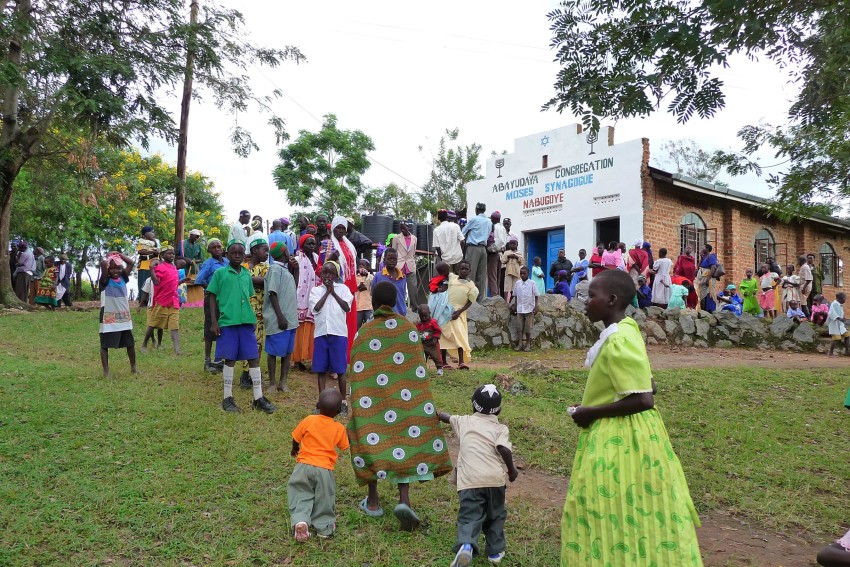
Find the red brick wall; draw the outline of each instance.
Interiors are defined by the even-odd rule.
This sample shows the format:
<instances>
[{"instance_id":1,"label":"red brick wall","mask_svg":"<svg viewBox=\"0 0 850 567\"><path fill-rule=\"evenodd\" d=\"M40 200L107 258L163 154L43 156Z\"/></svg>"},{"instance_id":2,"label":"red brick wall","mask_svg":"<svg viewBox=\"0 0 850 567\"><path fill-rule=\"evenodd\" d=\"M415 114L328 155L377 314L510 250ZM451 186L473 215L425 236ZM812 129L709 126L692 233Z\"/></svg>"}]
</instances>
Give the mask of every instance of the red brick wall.
<instances>
[{"instance_id":1,"label":"red brick wall","mask_svg":"<svg viewBox=\"0 0 850 567\"><path fill-rule=\"evenodd\" d=\"M696 213L701 217L709 230L716 229L716 243L713 231L709 233L709 240L726 271L726 283L739 283L748 268L754 265L755 236L763 228L771 232L777 245L777 260L785 270L785 263L797 264L796 256L814 253L819 266L821 245L825 242L830 243L838 256L850 261L850 230L836 228L813 221L784 223L766 215L761 208L689 190L652 178L645 166L642 180L644 216L644 239L652 243L653 252L665 246L673 262L680 251L681 241L680 225L682 217L688 213ZM843 277L843 287L825 286L824 295L831 301L838 290L850 292L850 272ZM645 157L648 162L648 142L644 140Z\"/></svg>"}]
</instances>

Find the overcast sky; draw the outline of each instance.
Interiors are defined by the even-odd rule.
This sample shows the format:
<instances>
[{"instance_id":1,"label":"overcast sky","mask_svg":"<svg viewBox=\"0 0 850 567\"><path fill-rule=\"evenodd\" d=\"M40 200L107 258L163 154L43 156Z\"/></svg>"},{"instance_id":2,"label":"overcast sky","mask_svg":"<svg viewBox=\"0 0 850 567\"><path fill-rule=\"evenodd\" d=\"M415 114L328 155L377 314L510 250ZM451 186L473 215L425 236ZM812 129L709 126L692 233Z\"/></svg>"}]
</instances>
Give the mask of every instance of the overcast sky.
<instances>
[{"instance_id":1,"label":"overcast sky","mask_svg":"<svg viewBox=\"0 0 850 567\"><path fill-rule=\"evenodd\" d=\"M371 187L393 182L413 188L428 179L429 160L444 129L460 127L462 143L478 142L485 158L493 151L513 150L513 139L579 121L573 117L539 109L552 96L557 64L553 60L546 14L557 3L546 0L435 1L415 3L382 0L365 2L330 0L321 2L223 1L243 12L253 42L275 47L297 45L309 60L301 65L287 63L277 69L251 68L254 90L261 95L279 87L286 95L275 104L294 140L300 130L318 130L323 114L336 113L341 129L361 129L373 139L376 149L371 155L373 163L364 180ZM231 221L243 207L268 219L289 213L290 207L270 176L278 158L274 138L264 116L257 112L235 117L241 125L251 130L262 149L245 159L235 156L227 140L234 117L219 111L210 97L192 103L188 156L189 168L213 179ZM650 137L654 163L662 140L692 138L707 149L741 147L735 134L742 125L762 121L781 124L795 91L773 65L739 59L720 75L726 83L727 107L711 120L694 119L682 126L663 111L646 118L616 122L616 142ZM763 181L754 177L726 179L734 189L765 196L769 195ZM152 148L175 162L177 149L156 143ZM178 116L179 101L173 100L174 116Z\"/></svg>"}]
</instances>

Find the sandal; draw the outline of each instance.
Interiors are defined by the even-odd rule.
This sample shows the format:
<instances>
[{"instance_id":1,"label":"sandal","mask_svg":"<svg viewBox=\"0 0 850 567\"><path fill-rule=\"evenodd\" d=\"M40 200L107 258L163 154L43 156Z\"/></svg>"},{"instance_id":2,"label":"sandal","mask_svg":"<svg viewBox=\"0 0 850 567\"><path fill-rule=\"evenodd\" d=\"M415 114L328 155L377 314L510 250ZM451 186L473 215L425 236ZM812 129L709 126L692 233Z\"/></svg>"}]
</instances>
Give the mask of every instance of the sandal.
<instances>
[{"instance_id":1,"label":"sandal","mask_svg":"<svg viewBox=\"0 0 850 567\"><path fill-rule=\"evenodd\" d=\"M300 543L306 542L310 537L311 535L309 531L307 523L302 521L297 523L294 528L295 532L295 540Z\"/></svg>"},{"instance_id":2,"label":"sandal","mask_svg":"<svg viewBox=\"0 0 850 567\"><path fill-rule=\"evenodd\" d=\"M367 503L368 497L360 501L358 507L360 511L364 512L367 516L374 517L381 517L384 513L383 509L379 507L377 510L373 510L369 509Z\"/></svg>"},{"instance_id":3,"label":"sandal","mask_svg":"<svg viewBox=\"0 0 850 567\"><path fill-rule=\"evenodd\" d=\"M394 514L399 521L401 529L404 531L413 531L420 525L421 521L414 511L408 505L401 503L394 508Z\"/></svg>"},{"instance_id":4,"label":"sandal","mask_svg":"<svg viewBox=\"0 0 850 567\"><path fill-rule=\"evenodd\" d=\"M458 369L461 370L470 370L470 367L464 363L460 363L458 366Z\"/></svg>"}]
</instances>

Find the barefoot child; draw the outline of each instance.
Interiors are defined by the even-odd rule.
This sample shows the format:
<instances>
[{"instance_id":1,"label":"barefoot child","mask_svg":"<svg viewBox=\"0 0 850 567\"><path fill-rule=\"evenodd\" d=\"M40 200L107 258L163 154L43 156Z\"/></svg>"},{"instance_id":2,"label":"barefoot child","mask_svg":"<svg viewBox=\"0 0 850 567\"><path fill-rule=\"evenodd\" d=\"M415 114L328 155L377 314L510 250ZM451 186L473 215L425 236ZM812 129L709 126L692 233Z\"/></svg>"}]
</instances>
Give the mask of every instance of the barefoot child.
<instances>
[{"instance_id":1,"label":"barefoot child","mask_svg":"<svg viewBox=\"0 0 850 567\"><path fill-rule=\"evenodd\" d=\"M515 351L523 350L527 352L531 351L531 334L535 315L538 311L539 294L537 286L529 278L529 272L527 267L523 266L520 270L520 279L515 282L511 292L510 309L517 317L517 328L518 336Z\"/></svg>"},{"instance_id":2,"label":"barefoot child","mask_svg":"<svg viewBox=\"0 0 850 567\"><path fill-rule=\"evenodd\" d=\"M442 330L437 321L431 317L430 307L426 304L423 304L418 307L418 314L421 321L416 324L417 331L419 332L423 347L426 366L429 359L434 361L437 369L437 375L443 376L443 363L439 340L442 333Z\"/></svg>"},{"instance_id":3,"label":"barefoot child","mask_svg":"<svg viewBox=\"0 0 850 567\"><path fill-rule=\"evenodd\" d=\"M211 295L210 307L212 320L211 331L218 336L216 343L216 357L224 360L223 374L224 394L222 409L229 412L241 412L232 395L234 368L237 360L248 360L249 372L253 390L253 408L261 410L268 414L272 413L276 408L263 394L255 329L256 317L249 299L255 293L251 276L248 270L242 266L245 256L245 247L241 240L232 239L228 244L227 252L228 266L214 272L206 291Z\"/></svg>"},{"instance_id":4,"label":"barefoot child","mask_svg":"<svg viewBox=\"0 0 850 567\"><path fill-rule=\"evenodd\" d=\"M450 567L466 567L479 552L478 538L483 528L485 538L485 553L490 563L497 564L504 558L506 545L503 525L507 516L505 505L506 479L512 482L518 477L518 472L513 463L508 427L498 422L498 416L501 410L502 397L494 384L487 384L476 389L472 397L472 415L450 415L444 412L437 413L441 422L451 424L460 444L457 465L457 487L460 503L457 522L457 541L453 550L456 555Z\"/></svg>"},{"instance_id":5,"label":"barefoot child","mask_svg":"<svg viewBox=\"0 0 850 567\"><path fill-rule=\"evenodd\" d=\"M397 300L397 288L390 282L380 282L373 287L374 319L362 327L353 345L351 359L351 380L352 414L348 426L353 468L358 484L368 484L368 496L360 501L359 508L366 516L375 517L384 515L378 498L378 481L386 481L398 486L399 498L394 513L404 531L411 531L421 523L410 502L409 487L412 482L431 480L452 471L448 449L439 427L430 389L430 382L424 364L419 336L413 324L392 310Z\"/></svg>"},{"instance_id":6,"label":"barefoot child","mask_svg":"<svg viewBox=\"0 0 850 567\"><path fill-rule=\"evenodd\" d=\"M644 343L637 324L624 314L636 291L631 276L617 270L608 270L594 277L590 285L587 315L592 322L602 321L606 327L588 354L585 364L590 370L581 404L570 409L574 421L581 429L562 520L561 566L602 565L603 560L617 566L629 564L689 567L703 566L694 527L700 525L679 461L673 452L662 420L654 405L654 384Z\"/></svg>"},{"instance_id":7,"label":"barefoot child","mask_svg":"<svg viewBox=\"0 0 850 567\"><path fill-rule=\"evenodd\" d=\"M504 283L504 287L507 301L510 301L512 291L515 283L520 280L520 272L524 262L522 254L517 251L518 243L517 237L512 236L506 246L506 250L501 254L501 263L505 270Z\"/></svg>"},{"instance_id":8,"label":"barefoot child","mask_svg":"<svg viewBox=\"0 0 850 567\"><path fill-rule=\"evenodd\" d=\"M100 295L100 351L104 377L109 377L110 373L108 361L108 348L126 348L132 373L137 373L132 322L126 284L132 271L134 264L133 260L119 252L111 252L101 264Z\"/></svg>"},{"instance_id":9,"label":"barefoot child","mask_svg":"<svg viewBox=\"0 0 850 567\"><path fill-rule=\"evenodd\" d=\"M829 306L825 301L823 295L818 294L813 299L813 303L811 309L811 320L814 325L819 326L823 326L825 323L828 316Z\"/></svg>"},{"instance_id":10,"label":"barefoot child","mask_svg":"<svg viewBox=\"0 0 850 567\"><path fill-rule=\"evenodd\" d=\"M328 374L337 374L339 389L343 397L341 414L345 417L348 413L348 407L345 401L348 342L348 333L346 315L351 309L353 296L348 287L339 282L339 269L336 261L327 261L322 267L321 276L323 285L312 289L310 293L309 304L315 323L312 371L317 373L317 379L319 394L325 389Z\"/></svg>"},{"instance_id":11,"label":"barefoot child","mask_svg":"<svg viewBox=\"0 0 850 567\"><path fill-rule=\"evenodd\" d=\"M832 341L829 352L829 356L835 356L834 351L835 347L843 342L845 349L845 354L850 356L850 332L846 330L843 306L846 300L846 294L840 291L830 306L826 322Z\"/></svg>"},{"instance_id":12,"label":"barefoot child","mask_svg":"<svg viewBox=\"0 0 850 567\"><path fill-rule=\"evenodd\" d=\"M273 260L265 276L265 293L262 312L264 321L265 337L265 346L270 384L268 391L275 392L278 388L282 391L288 391L287 381L291 357L295 344L295 335L298 325L295 281L285 262L288 256L287 245L282 241L275 241L269 249ZM276 384L277 358L281 359L279 380Z\"/></svg>"},{"instance_id":13,"label":"barefoot child","mask_svg":"<svg viewBox=\"0 0 850 567\"><path fill-rule=\"evenodd\" d=\"M546 276L541 266L542 262L541 257L537 256L533 260L533 266L531 272L532 279L537 286L539 294L546 294L545 280Z\"/></svg>"},{"instance_id":14,"label":"barefoot child","mask_svg":"<svg viewBox=\"0 0 850 567\"><path fill-rule=\"evenodd\" d=\"M219 269L225 267L227 263L223 257L224 250L221 241L216 238L208 240L207 251L211 256L202 263L194 282L204 288L204 322L203 329L205 348L205 359L204 370L211 373L221 372L223 365L223 360L212 360L212 345L218 338L211 330L210 296L206 289L214 273Z\"/></svg>"},{"instance_id":15,"label":"barefoot child","mask_svg":"<svg viewBox=\"0 0 850 567\"><path fill-rule=\"evenodd\" d=\"M287 493L291 522L296 541L303 542L310 538L309 525L313 526L320 538L332 537L336 527L335 498L336 490L334 471L337 458L336 448L342 451L350 447L345 428L342 424L334 421L334 417L340 413L343 396L338 390L325 390L320 393L316 407L319 413L305 418L300 422L292 433L292 443L291 456L298 459L287 486Z\"/></svg>"},{"instance_id":16,"label":"barefoot child","mask_svg":"<svg viewBox=\"0 0 850 567\"><path fill-rule=\"evenodd\" d=\"M150 279L153 285L153 307L148 310L147 317L147 328L142 348L146 350L148 342L153 335L154 329L169 330L173 344L174 353L180 355L179 322L179 311L178 286L180 282L178 271L174 264L175 253L173 248L166 248L160 253L161 259L155 259L151 261L151 272Z\"/></svg>"},{"instance_id":17,"label":"barefoot child","mask_svg":"<svg viewBox=\"0 0 850 567\"><path fill-rule=\"evenodd\" d=\"M357 290L356 296L357 316L357 323L358 329L372 318L371 290L373 277L369 270L370 266L370 261L364 258L359 261L359 268L356 276Z\"/></svg>"}]
</instances>

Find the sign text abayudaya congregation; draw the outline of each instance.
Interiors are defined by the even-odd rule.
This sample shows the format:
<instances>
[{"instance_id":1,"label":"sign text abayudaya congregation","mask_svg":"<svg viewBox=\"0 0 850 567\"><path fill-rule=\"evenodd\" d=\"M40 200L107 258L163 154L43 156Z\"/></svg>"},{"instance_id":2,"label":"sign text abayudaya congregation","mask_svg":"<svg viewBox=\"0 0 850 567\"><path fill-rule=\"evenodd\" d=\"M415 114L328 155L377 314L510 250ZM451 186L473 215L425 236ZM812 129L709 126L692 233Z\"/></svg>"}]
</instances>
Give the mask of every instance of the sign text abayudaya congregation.
<instances>
[{"instance_id":1,"label":"sign text abayudaya congregation","mask_svg":"<svg viewBox=\"0 0 850 567\"><path fill-rule=\"evenodd\" d=\"M535 197L535 187L539 182L538 174L532 174L512 180L493 184L492 193L498 193L505 192L505 200L523 199L523 209L533 209L543 206L550 206L563 201L563 195L551 195L573 188L593 184L594 180L593 172L613 167L615 158L611 157L581 163L567 167L560 167L555 169L555 181L545 183L543 195Z\"/></svg>"}]
</instances>

